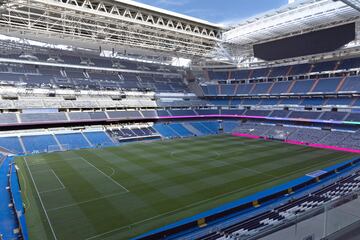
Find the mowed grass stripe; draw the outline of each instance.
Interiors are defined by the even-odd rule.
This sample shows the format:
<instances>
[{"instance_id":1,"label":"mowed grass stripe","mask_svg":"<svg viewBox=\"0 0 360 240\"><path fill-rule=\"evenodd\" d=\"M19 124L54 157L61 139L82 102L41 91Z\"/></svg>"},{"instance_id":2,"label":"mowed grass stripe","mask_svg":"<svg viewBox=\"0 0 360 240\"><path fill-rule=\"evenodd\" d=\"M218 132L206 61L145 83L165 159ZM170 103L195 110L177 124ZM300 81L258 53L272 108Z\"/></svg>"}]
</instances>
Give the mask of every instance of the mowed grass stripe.
<instances>
[{"instance_id":1,"label":"mowed grass stripe","mask_svg":"<svg viewBox=\"0 0 360 240\"><path fill-rule=\"evenodd\" d=\"M150 230L198 213L269 187L282 183L309 172L352 158L352 154L343 153L292 145L284 145L280 143L246 139L223 135L147 143L138 143L109 148L74 151L52 154L44 154L31 157L34 161L34 169L53 169L65 184L77 183L77 178L82 180L78 183L86 182L86 191L93 191L96 196L104 196L104 192L98 190L109 188L108 181L96 181L96 174L89 172L89 177L78 162L83 158L111 178L127 188L130 192L120 195L83 203L81 202L89 195L78 193L78 198L71 196L77 194L75 188L66 188L62 194L70 196L74 205L61 209L51 211L51 216L60 239L84 239L99 235L97 239L126 239ZM39 232L43 238L48 230L45 223L39 225L33 224L36 214L27 214L27 219L31 226L30 231L30 236L38 240ZM41 209L37 207L36 198L30 196L31 211L37 211L41 214ZM30 195L34 194L31 184L27 191ZM69 167L71 175L65 175ZM61 202L62 195L59 195L57 200ZM64 168L62 160L66 163ZM25 173L24 179L28 178ZM68 182L64 179L69 177Z\"/></svg>"}]
</instances>

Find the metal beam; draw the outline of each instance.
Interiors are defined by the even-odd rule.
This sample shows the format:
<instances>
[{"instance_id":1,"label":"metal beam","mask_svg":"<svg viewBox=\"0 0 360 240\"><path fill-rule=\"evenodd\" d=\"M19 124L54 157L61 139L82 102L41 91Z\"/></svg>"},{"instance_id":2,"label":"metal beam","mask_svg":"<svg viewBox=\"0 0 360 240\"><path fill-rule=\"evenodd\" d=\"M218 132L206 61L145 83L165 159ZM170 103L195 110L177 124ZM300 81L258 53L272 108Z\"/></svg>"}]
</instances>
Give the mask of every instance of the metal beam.
<instances>
[{"instance_id":1,"label":"metal beam","mask_svg":"<svg viewBox=\"0 0 360 240\"><path fill-rule=\"evenodd\" d=\"M349 6L360 12L360 1L358 0L339 0L341 1L348 5Z\"/></svg>"},{"instance_id":2,"label":"metal beam","mask_svg":"<svg viewBox=\"0 0 360 240\"><path fill-rule=\"evenodd\" d=\"M67 41L97 45L110 45L122 47L128 47L167 53L175 53L179 56L191 58L209 56L216 46L221 37L221 29L215 27L178 18L142 10L117 1L79 0L8 0L1 6L4 11L0 14L0 29L2 33L12 36L22 33L24 38L35 39L43 38L45 42L50 42L56 39Z\"/></svg>"}]
</instances>

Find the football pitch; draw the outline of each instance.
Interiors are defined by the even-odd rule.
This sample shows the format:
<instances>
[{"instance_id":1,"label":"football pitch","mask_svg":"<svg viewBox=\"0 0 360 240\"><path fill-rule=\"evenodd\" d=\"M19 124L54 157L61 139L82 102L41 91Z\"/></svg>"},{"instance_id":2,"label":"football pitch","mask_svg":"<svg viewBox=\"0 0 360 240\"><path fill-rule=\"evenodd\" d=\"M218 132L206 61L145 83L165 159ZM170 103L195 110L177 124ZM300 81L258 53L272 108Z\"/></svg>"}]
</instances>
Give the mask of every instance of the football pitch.
<instances>
[{"instance_id":1,"label":"football pitch","mask_svg":"<svg viewBox=\"0 0 360 240\"><path fill-rule=\"evenodd\" d=\"M289 145L277 142L239 138L228 135L213 136L130 144L121 146L101 149L91 149L43 154L16 158L19 169L20 182L26 211L26 218L30 239L95 239L127 239L215 207L301 176L305 174L353 158L354 154L311 148L305 146Z\"/></svg>"}]
</instances>

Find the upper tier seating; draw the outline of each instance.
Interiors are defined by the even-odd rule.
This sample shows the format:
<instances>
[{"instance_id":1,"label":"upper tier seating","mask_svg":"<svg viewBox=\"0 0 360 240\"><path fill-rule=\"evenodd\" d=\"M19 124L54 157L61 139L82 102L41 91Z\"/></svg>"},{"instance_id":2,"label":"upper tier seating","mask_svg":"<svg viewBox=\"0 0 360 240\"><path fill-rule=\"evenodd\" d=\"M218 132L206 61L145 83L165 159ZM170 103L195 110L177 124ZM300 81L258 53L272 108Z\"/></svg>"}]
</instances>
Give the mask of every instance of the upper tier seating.
<instances>
[{"instance_id":1,"label":"upper tier seating","mask_svg":"<svg viewBox=\"0 0 360 240\"><path fill-rule=\"evenodd\" d=\"M251 71L252 70L238 70L234 71L230 71L230 79L240 80L247 79L249 78Z\"/></svg>"},{"instance_id":2,"label":"upper tier seating","mask_svg":"<svg viewBox=\"0 0 360 240\"><path fill-rule=\"evenodd\" d=\"M360 92L360 76L351 76L346 78L344 83L340 90L341 91L348 91L352 92L352 91L356 92Z\"/></svg>"},{"instance_id":3,"label":"upper tier seating","mask_svg":"<svg viewBox=\"0 0 360 240\"><path fill-rule=\"evenodd\" d=\"M291 82L289 81L285 81L283 82L278 82L274 83L274 84L271 89L270 94L279 94L286 93L288 92L290 85L291 87Z\"/></svg>"},{"instance_id":4,"label":"upper tier seating","mask_svg":"<svg viewBox=\"0 0 360 240\"><path fill-rule=\"evenodd\" d=\"M107 113L110 119L138 119L142 118L142 117L139 111L109 111Z\"/></svg>"},{"instance_id":5,"label":"upper tier seating","mask_svg":"<svg viewBox=\"0 0 360 240\"><path fill-rule=\"evenodd\" d=\"M301 75L309 73L311 68L311 64L297 64L299 65L295 65L291 66L291 70L289 75Z\"/></svg>"},{"instance_id":6,"label":"upper tier seating","mask_svg":"<svg viewBox=\"0 0 360 240\"><path fill-rule=\"evenodd\" d=\"M360 68L360 58L354 58L350 59L347 59L341 60L339 65L337 69L351 69Z\"/></svg>"},{"instance_id":7,"label":"upper tier seating","mask_svg":"<svg viewBox=\"0 0 360 240\"><path fill-rule=\"evenodd\" d=\"M269 73L270 69L266 68L261 68L259 69L254 69L251 75L251 79L252 78L256 79L255 78L267 77Z\"/></svg>"},{"instance_id":8,"label":"upper tier seating","mask_svg":"<svg viewBox=\"0 0 360 240\"><path fill-rule=\"evenodd\" d=\"M258 83L258 85L257 83L250 94L264 94L268 93L269 90L272 84L273 83Z\"/></svg>"},{"instance_id":9,"label":"upper tier seating","mask_svg":"<svg viewBox=\"0 0 360 240\"><path fill-rule=\"evenodd\" d=\"M327 79L320 79L312 92L327 92L331 93L336 92L338 85L339 85L342 78L329 78Z\"/></svg>"},{"instance_id":10,"label":"upper tier seating","mask_svg":"<svg viewBox=\"0 0 360 240\"><path fill-rule=\"evenodd\" d=\"M289 115L290 112L289 111L281 110L274 110L270 115L270 117L274 117L285 118Z\"/></svg>"},{"instance_id":11,"label":"upper tier seating","mask_svg":"<svg viewBox=\"0 0 360 240\"><path fill-rule=\"evenodd\" d=\"M219 114L219 110L213 109L199 109L194 111L199 115L217 115Z\"/></svg>"},{"instance_id":12,"label":"upper tier seating","mask_svg":"<svg viewBox=\"0 0 360 240\"><path fill-rule=\"evenodd\" d=\"M254 84L242 84L237 87L236 95L247 94L245 95L249 94L251 90L254 86Z\"/></svg>"},{"instance_id":13,"label":"upper tier seating","mask_svg":"<svg viewBox=\"0 0 360 240\"><path fill-rule=\"evenodd\" d=\"M67 119L64 113L24 113L20 115L20 118L22 123L41 122L62 122L67 121Z\"/></svg>"},{"instance_id":14,"label":"upper tier seating","mask_svg":"<svg viewBox=\"0 0 360 240\"><path fill-rule=\"evenodd\" d=\"M7 113L5 114L0 114L0 125L5 124L13 124L18 122L17 119L16 114L12 113Z\"/></svg>"},{"instance_id":15,"label":"upper tier seating","mask_svg":"<svg viewBox=\"0 0 360 240\"><path fill-rule=\"evenodd\" d=\"M335 105L350 106L354 100L355 99L349 98L331 98L327 100L325 105Z\"/></svg>"},{"instance_id":16,"label":"upper tier seating","mask_svg":"<svg viewBox=\"0 0 360 240\"><path fill-rule=\"evenodd\" d=\"M360 122L360 113L350 113L346 119L346 121Z\"/></svg>"},{"instance_id":17,"label":"upper tier seating","mask_svg":"<svg viewBox=\"0 0 360 240\"><path fill-rule=\"evenodd\" d=\"M297 80L291 89L290 92L293 93L297 93L301 94L308 93L311 89L313 85L315 82L315 80L299 80L298 82Z\"/></svg>"},{"instance_id":18,"label":"upper tier seating","mask_svg":"<svg viewBox=\"0 0 360 240\"><path fill-rule=\"evenodd\" d=\"M317 72L330 71L335 70L336 64L337 66L338 61L329 61L325 62L322 62L314 64L314 66L311 71L313 72Z\"/></svg>"},{"instance_id":19,"label":"upper tier seating","mask_svg":"<svg viewBox=\"0 0 360 240\"><path fill-rule=\"evenodd\" d=\"M340 121L344 120L344 119L347 115L349 113L343 112L323 112L325 113L321 115L320 119L325 120L335 120Z\"/></svg>"},{"instance_id":20,"label":"upper tier seating","mask_svg":"<svg viewBox=\"0 0 360 240\"><path fill-rule=\"evenodd\" d=\"M261 68L241 70L215 70L217 71L208 70L208 75L210 80L224 80L233 79L237 80L254 79L269 78L289 76L305 75L311 73L319 73L328 72L336 70L346 70L351 69L360 68L360 58L352 58L354 59L337 60L324 62L320 62L312 64L308 63L283 66L265 68Z\"/></svg>"},{"instance_id":21,"label":"upper tier seating","mask_svg":"<svg viewBox=\"0 0 360 240\"><path fill-rule=\"evenodd\" d=\"M227 84L225 85L220 85L220 95L230 95L230 96L235 94L235 87L236 85L231 84Z\"/></svg>"},{"instance_id":22,"label":"upper tier seating","mask_svg":"<svg viewBox=\"0 0 360 240\"><path fill-rule=\"evenodd\" d=\"M290 67L288 66L279 66L281 67L276 67L272 68L270 73L269 76L270 77L275 77L286 76L288 73L290 69Z\"/></svg>"},{"instance_id":23,"label":"upper tier seating","mask_svg":"<svg viewBox=\"0 0 360 240\"><path fill-rule=\"evenodd\" d=\"M193 111L195 110L169 110L169 111L172 116L189 116L198 115Z\"/></svg>"},{"instance_id":24,"label":"upper tier seating","mask_svg":"<svg viewBox=\"0 0 360 240\"><path fill-rule=\"evenodd\" d=\"M302 111L296 112L298 111L296 111L292 112L289 116L289 118L299 118L312 119L316 119L320 116L321 112L313 112L307 111L309 112Z\"/></svg>"}]
</instances>

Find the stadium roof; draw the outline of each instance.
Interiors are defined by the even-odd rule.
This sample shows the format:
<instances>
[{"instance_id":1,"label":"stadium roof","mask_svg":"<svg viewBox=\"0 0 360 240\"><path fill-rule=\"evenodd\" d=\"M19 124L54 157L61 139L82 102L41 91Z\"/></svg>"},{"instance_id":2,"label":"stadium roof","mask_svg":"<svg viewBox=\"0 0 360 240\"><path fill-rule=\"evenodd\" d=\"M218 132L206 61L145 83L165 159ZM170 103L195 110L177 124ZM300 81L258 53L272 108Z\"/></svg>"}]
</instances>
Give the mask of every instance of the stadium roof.
<instances>
[{"instance_id":1,"label":"stadium roof","mask_svg":"<svg viewBox=\"0 0 360 240\"><path fill-rule=\"evenodd\" d=\"M170 53L177 56L198 57L205 57L210 54L221 40L223 30L220 26L201 20L132 1L128 0L123 1L113 0L2 0L0 4L0 30L7 35L45 42L83 46L95 48L101 46L110 50L112 48L128 50L135 49L142 49L156 51L160 53Z\"/></svg>"},{"instance_id":2,"label":"stadium roof","mask_svg":"<svg viewBox=\"0 0 360 240\"><path fill-rule=\"evenodd\" d=\"M172 56L190 58L201 63L202 59L218 62L238 63L253 58L252 45L259 43L326 28L350 22L359 22L360 16L355 0L344 0L340 1L326 0L300 0L282 7L245 20L232 29L227 30L216 24L192 17L129 0L0 0L0 31L5 35L54 44L60 44L91 49L113 50L117 52L150 55L156 54L168 57ZM352 47L360 45L360 39L358 36L356 42ZM360 24L357 23L357 31L360 32L359 28Z\"/></svg>"},{"instance_id":3,"label":"stadium roof","mask_svg":"<svg viewBox=\"0 0 360 240\"><path fill-rule=\"evenodd\" d=\"M154 12L158 12L158 13L167 15L180 18L197 23L206 25L211 26L217 28L223 28L223 26L219 24L212 23L208 21L201 19L182 14L171 11L156 7L152 6L142 3L130 0L113 0L116 2L120 2L139 7L140 8L146 9Z\"/></svg>"},{"instance_id":4,"label":"stadium roof","mask_svg":"<svg viewBox=\"0 0 360 240\"><path fill-rule=\"evenodd\" d=\"M228 42L244 45L245 44L252 44L285 37L291 35L300 34L345 23L352 22L360 19L360 15L357 10L340 1L326 0L301 0L285 6L279 9L270 11L243 21L237 26L235 28L224 33L224 40Z\"/></svg>"},{"instance_id":5,"label":"stadium roof","mask_svg":"<svg viewBox=\"0 0 360 240\"><path fill-rule=\"evenodd\" d=\"M227 44L223 44L233 59L233 62L237 64L254 61L253 45L264 42L276 40L317 30L324 29L343 24L352 22L356 22L357 36L356 40L347 46L352 48L360 46L359 27L360 14L358 10L346 4L342 1L324 0L299 0L275 10L272 10L248 19L240 23L236 26L223 34L223 41ZM333 52L332 54L337 54Z\"/></svg>"}]
</instances>

